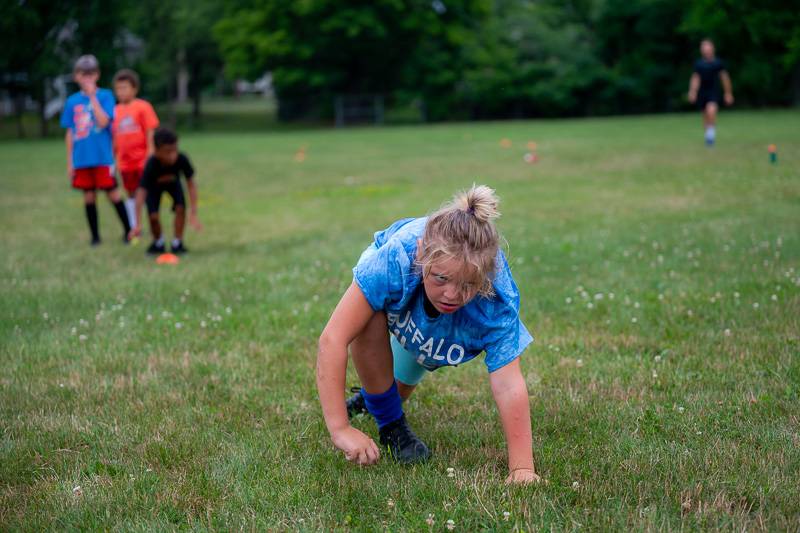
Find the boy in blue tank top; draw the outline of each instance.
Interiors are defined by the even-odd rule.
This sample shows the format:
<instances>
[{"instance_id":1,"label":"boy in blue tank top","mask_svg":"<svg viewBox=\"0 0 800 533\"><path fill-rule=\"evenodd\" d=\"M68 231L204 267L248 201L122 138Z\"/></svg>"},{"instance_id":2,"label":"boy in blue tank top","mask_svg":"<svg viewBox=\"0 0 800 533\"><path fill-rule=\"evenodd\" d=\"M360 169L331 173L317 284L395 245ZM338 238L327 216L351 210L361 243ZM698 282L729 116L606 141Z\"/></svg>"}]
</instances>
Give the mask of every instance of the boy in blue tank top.
<instances>
[{"instance_id":1,"label":"boy in blue tank top","mask_svg":"<svg viewBox=\"0 0 800 533\"><path fill-rule=\"evenodd\" d=\"M333 442L349 461L364 465L377 463L381 451L371 438L349 424L349 416L362 409L373 415L379 427L380 443L398 463L413 463L428 460L430 448L410 429L401 405L430 370L466 363L483 353L493 393L507 441L509 474L506 482L523 483L541 480L534 470L528 390L520 369L519 357L533 339L519 318L519 293L499 244L500 238L493 221L498 216L495 192L486 186L474 186L429 217L402 219L374 235L374 242L363 253L354 269L354 280L335 309L319 340L317 382L324 418ZM363 388L345 403L342 396L349 349Z\"/></svg>"}]
</instances>

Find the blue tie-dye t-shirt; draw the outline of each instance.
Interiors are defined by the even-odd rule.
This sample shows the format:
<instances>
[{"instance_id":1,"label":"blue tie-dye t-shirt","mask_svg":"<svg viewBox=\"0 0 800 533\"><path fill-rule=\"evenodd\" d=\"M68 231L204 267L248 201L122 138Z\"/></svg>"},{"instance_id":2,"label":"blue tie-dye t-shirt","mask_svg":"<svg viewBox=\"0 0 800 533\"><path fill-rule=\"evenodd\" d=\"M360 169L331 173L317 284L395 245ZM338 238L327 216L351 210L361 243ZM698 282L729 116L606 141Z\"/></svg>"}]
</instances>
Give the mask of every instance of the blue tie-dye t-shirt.
<instances>
[{"instance_id":1,"label":"blue tie-dye t-shirt","mask_svg":"<svg viewBox=\"0 0 800 533\"><path fill-rule=\"evenodd\" d=\"M375 232L373 244L364 251L353 270L354 278L373 310L386 312L389 330L405 348L418 356L418 362L430 370L441 366L461 364L486 351L485 362L490 373L518 358L533 339L519 318L519 294L503 252L498 250L496 275L493 284L495 294L488 299L479 295L455 312L431 318L424 310L424 290L421 274L415 266L418 242L423 235L427 218L410 218L397 221L384 231Z\"/></svg>"}]
</instances>

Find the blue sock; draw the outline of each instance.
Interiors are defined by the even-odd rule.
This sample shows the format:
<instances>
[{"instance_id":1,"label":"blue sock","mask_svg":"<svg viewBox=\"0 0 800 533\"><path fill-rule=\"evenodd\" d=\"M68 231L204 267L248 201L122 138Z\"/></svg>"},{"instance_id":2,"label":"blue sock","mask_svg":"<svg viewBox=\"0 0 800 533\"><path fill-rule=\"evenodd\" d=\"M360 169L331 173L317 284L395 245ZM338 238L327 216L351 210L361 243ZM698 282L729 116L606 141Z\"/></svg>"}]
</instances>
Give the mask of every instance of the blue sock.
<instances>
[{"instance_id":1,"label":"blue sock","mask_svg":"<svg viewBox=\"0 0 800 533\"><path fill-rule=\"evenodd\" d=\"M361 392L368 410L373 416L377 422L379 429L399 419L403 416L403 411L401 403L401 399L398 390L397 383L393 382L391 386L387 391L377 394L371 394L362 388Z\"/></svg>"}]
</instances>

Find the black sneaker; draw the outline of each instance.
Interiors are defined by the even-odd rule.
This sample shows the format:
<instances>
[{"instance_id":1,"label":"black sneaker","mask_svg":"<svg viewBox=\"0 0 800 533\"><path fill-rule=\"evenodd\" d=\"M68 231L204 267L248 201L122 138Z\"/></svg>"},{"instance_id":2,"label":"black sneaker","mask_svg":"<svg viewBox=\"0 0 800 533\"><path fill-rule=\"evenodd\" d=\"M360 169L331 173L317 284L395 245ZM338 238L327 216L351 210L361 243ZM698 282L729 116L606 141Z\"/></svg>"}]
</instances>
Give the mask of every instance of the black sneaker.
<instances>
[{"instance_id":1,"label":"black sneaker","mask_svg":"<svg viewBox=\"0 0 800 533\"><path fill-rule=\"evenodd\" d=\"M155 241L151 243L151 244L146 251L147 254L152 255L159 255L165 253L165 244L159 244Z\"/></svg>"},{"instance_id":2,"label":"black sneaker","mask_svg":"<svg viewBox=\"0 0 800 533\"><path fill-rule=\"evenodd\" d=\"M368 414L368 410L366 406L365 400L360 391L360 387L351 387L350 392L354 393L350 398L346 399L346 406L348 417L351 419L360 414Z\"/></svg>"},{"instance_id":3,"label":"black sneaker","mask_svg":"<svg viewBox=\"0 0 800 533\"><path fill-rule=\"evenodd\" d=\"M176 255L180 255L188 252L189 250L184 246L182 240L178 246L171 245L171 252Z\"/></svg>"},{"instance_id":4,"label":"black sneaker","mask_svg":"<svg viewBox=\"0 0 800 533\"><path fill-rule=\"evenodd\" d=\"M401 418L385 426L379 430L379 439L382 446L388 448L389 454L398 462L404 464L409 464L423 462L430 458L431 453L427 445L418 438L411 429L408 424L404 414Z\"/></svg>"},{"instance_id":5,"label":"black sneaker","mask_svg":"<svg viewBox=\"0 0 800 533\"><path fill-rule=\"evenodd\" d=\"M95 247L100 245L102 241L101 240L100 238L93 238L90 243L90 246Z\"/></svg>"}]
</instances>

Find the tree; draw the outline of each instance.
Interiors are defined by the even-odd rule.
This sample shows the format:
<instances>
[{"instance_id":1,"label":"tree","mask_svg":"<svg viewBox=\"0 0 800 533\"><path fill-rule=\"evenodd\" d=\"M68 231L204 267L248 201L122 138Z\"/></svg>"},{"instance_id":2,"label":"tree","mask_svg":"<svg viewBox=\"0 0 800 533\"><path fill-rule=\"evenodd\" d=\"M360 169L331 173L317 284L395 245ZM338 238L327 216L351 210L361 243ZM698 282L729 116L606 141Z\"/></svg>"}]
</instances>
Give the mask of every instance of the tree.
<instances>
[{"instance_id":1,"label":"tree","mask_svg":"<svg viewBox=\"0 0 800 533\"><path fill-rule=\"evenodd\" d=\"M217 0L143 0L130 5L128 12L132 31L143 38L145 43L145 54L137 66L143 77L150 85L148 89L152 94L163 95L159 100L173 101L177 92L177 78L182 71L188 72L188 93L192 99L192 115L194 120L200 119L202 92L214 80L223 67L218 45L211 34L211 29L222 13L223 3ZM175 122L173 110L170 121Z\"/></svg>"},{"instance_id":2,"label":"tree","mask_svg":"<svg viewBox=\"0 0 800 533\"><path fill-rule=\"evenodd\" d=\"M13 90L29 94L39 103L41 132L44 137L48 131L48 122L44 113L48 94L47 85L54 77L71 72L72 62L79 54L92 53L97 56L106 79L110 76L109 71L113 72L119 52L115 37L119 22L119 10L114 6L99 1L31 0L23 1L3 0L0 22L0 47L4 52L0 59L0 70L9 74L24 74L15 79L25 79L24 83L16 84ZM16 111L21 120L21 108Z\"/></svg>"},{"instance_id":3,"label":"tree","mask_svg":"<svg viewBox=\"0 0 800 533\"><path fill-rule=\"evenodd\" d=\"M399 90L423 95L429 103L448 99L458 80L458 50L468 36L466 21L480 16L487 2L479 0L464 0L444 3L415 0L381 0L367 1L308 0L293 2L277 0L249 0L233 4L213 30L226 61L226 72L231 77L255 78L268 70L272 72L282 118L330 115L332 97L338 93L392 93Z\"/></svg>"}]
</instances>

